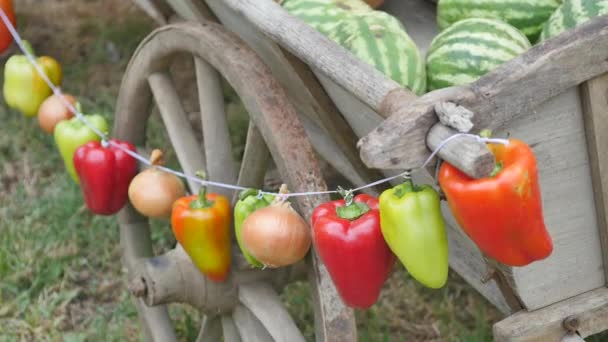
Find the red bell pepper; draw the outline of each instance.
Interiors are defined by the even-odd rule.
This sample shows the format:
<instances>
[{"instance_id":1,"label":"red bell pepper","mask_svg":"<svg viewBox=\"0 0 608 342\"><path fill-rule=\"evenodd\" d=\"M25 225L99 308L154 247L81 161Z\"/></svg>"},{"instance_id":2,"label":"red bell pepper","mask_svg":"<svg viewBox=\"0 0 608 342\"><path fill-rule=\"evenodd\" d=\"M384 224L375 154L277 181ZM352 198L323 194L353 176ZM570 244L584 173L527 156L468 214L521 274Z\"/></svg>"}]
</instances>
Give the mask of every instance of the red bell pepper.
<instances>
[{"instance_id":1,"label":"red bell pepper","mask_svg":"<svg viewBox=\"0 0 608 342\"><path fill-rule=\"evenodd\" d=\"M354 198L351 204L346 206L346 200L338 200L322 204L314 210L311 218L313 229L313 241L320 257L325 264L332 279L342 299L346 305L356 308L368 308L376 302L382 287L389 275L395 260L394 255L384 240L380 227L380 220L378 199L367 194L360 194Z\"/></svg>"},{"instance_id":2,"label":"red bell pepper","mask_svg":"<svg viewBox=\"0 0 608 342\"><path fill-rule=\"evenodd\" d=\"M136 160L120 149L111 144L107 147L103 147L99 142L93 141L83 145L76 149L73 158L75 169L80 179L82 192L87 206L93 213L101 215L111 215L117 212L124 206L128 199L128 188L131 181L136 174L137 170ZM132 144L115 140L110 140L134 152L135 148Z\"/></svg>"},{"instance_id":3,"label":"red bell pepper","mask_svg":"<svg viewBox=\"0 0 608 342\"><path fill-rule=\"evenodd\" d=\"M439 183L445 194L450 208L458 224L480 249L486 255L504 264L512 266L523 266L547 257L552 253L553 245L549 234L546 229L543 218L541 198L536 161L533 152L527 144L511 138L508 144L489 144L488 146L496 157L497 167L490 177L479 179L472 179L447 162L442 163L439 174Z\"/></svg>"}]
</instances>

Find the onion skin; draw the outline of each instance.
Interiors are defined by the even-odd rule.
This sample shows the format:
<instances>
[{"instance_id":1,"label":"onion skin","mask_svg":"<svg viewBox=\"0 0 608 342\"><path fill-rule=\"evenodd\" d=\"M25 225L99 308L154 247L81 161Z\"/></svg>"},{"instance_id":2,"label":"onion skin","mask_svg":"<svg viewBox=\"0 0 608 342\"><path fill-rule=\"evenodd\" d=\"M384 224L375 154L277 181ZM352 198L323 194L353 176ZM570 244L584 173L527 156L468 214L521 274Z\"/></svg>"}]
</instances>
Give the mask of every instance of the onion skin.
<instances>
[{"instance_id":1,"label":"onion skin","mask_svg":"<svg viewBox=\"0 0 608 342\"><path fill-rule=\"evenodd\" d=\"M173 203L181 197L185 196L185 187L181 180L175 176L152 167L136 175L130 184L128 192L131 203L140 214L152 218L169 218L171 215Z\"/></svg>"},{"instance_id":2,"label":"onion skin","mask_svg":"<svg viewBox=\"0 0 608 342\"><path fill-rule=\"evenodd\" d=\"M384 0L365 0L366 3L371 7L375 9L381 6L384 2Z\"/></svg>"},{"instance_id":3,"label":"onion skin","mask_svg":"<svg viewBox=\"0 0 608 342\"><path fill-rule=\"evenodd\" d=\"M74 115L67 107L62 99L56 95L52 95L42 102L39 108L37 117L40 127L47 133L52 134L56 125L61 121L72 118ZM72 96L64 93L63 97L74 106L77 100Z\"/></svg>"},{"instance_id":4,"label":"onion skin","mask_svg":"<svg viewBox=\"0 0 608 342\"><path fill-rule=\"evenodd\" d=\"M242 235L242 240L249 253L266 266L274 268L293 264L301 260L307 253L311 244L311 236L310 229L306 222L288 203L275 203L270 206L256 210L243 222Z\"/></svg>"}]
</instances>

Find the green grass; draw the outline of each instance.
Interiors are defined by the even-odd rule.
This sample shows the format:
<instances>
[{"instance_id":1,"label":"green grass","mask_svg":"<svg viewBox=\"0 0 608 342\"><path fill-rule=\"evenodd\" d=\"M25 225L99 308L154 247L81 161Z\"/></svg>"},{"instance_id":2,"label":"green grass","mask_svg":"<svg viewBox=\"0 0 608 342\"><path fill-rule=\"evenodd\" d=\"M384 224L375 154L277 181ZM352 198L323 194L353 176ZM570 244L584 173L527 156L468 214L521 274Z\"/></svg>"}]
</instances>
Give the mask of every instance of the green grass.
<instances>
[{"instance_id":1,"label":"green grass","mask_svg":"<svg viewBox=\"0 0 608 342\"><path fill-rule=\"evenodd\" d=\"M38 128L36 120L26 118L0 105L0 272L0 341L143 341L136 311L124 281L119 244L118 226L115 218L91 215L83 204L79 188L68 176L52 139ZM459 277L451 273L447 287L437 291L425 289L409 277L399 265L385 286L379 302L369 310L356 312L360 341L491 341L491 324L501 318L497 312ZM42 29L22 24L26 36L45 53L60 56L65 70L65 90L78 96L86 113L101 113L111 124L119 83L131 53L151 28L151 22L134 15L128 18L82 17L75 30L57 28L53 39L49 41ZM287 307L308 340L314 337L313 315L309 283L298 282L289 285L281 295ZM235 158L241 157L248 118L234 93L227 88L226 97ZM171 305L169 309L181 341L193 341L198 331L200 319L196 310L184 305ZM175 156L168 147L166 135L158 117L152 117L148 126L148 146L163 148L171 166L176 166ZM152 221L152 231L155 253L159 254L173 247L175 242L167 221ZM22 23L36 23L31 10L20 16ZM78 39L77 50L64 49L62 42Z\"/></svg>"}]
</instances>

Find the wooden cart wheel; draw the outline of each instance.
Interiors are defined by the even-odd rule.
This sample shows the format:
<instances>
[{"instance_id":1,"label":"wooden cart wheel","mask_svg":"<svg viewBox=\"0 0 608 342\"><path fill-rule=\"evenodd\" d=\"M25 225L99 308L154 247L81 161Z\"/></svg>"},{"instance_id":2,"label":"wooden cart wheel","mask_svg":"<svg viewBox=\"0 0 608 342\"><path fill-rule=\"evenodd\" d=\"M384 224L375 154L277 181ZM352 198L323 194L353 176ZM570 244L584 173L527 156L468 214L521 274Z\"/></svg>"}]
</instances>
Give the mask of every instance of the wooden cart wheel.
<instances>
[{"instance_id":1,"label":"wooden cart wheel","mask_svg":"<svg viewBox=\"0 0 608 342\"><path fill-rule=\"evenodd\" d=\"M321 190L326 188L312 149L300 122L284 91L261 60L237 37L214 22L173 24L157 29L144 40L133 55L122 82L117 103L114 136L140 146L144 146L146 123L150 114L151 100L155 101L182 169L189 174L205 168L211 180L254 187L262 186L267 161L272 157L284 182L295 192ZM176 337L164 303L185 302L198 308L205 315L199 341L217 341L222 334L225 341L304 341L303 336L283 306L275 290L301 274L298 267L259 271L247 269L240 261L238 248L233 248L234 260L230 278L222 284L209 281L195 268L179 245L167 254L153 258L148 221L128 205L119 214L123 259L129 273L130 290L137 298L138 313L150 341L175 341ZM323 288L312 295L331 297L314 300L318 339L339 330L341 336L332 336L341 340L353 340L356 334L352 312L336 300L335 290L315 253L311 253L312 271L307 273L317 281L312 288ZM170 61L177 53L190 53L194 58L203 131L204 151L199 147L168 70ZM238 177L233 162L220 82L222 74L239 95L251 116L244 155ZM315 206L328 199L324 196L296 198L294 205L307 219ZM231 190L213 188L209 190L232 196ZM190 191L198 191L197 184L189 183Z\"/></svg>"}]
</instances>

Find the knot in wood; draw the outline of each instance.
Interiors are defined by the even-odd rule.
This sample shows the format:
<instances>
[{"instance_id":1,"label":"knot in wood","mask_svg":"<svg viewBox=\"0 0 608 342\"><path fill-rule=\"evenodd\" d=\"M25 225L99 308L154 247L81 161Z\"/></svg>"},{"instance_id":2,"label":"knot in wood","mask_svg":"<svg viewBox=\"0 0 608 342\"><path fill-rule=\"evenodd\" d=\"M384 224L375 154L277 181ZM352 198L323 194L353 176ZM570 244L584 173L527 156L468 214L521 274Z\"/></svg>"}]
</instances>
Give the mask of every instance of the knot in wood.
<instances>
[{"instance_id":1,"label":"knot in wood","mask_svg":"<svg viewBox=\"0 0 608 342\"><path fill-rule=\"evenodd\" d=\"M439 102L434 105L434 109L440 122L445 125L453 128L462 133L469 132L473 127L472 119L475 113L464 107L451 102Z\"/></svg>"},{"instance_id":2,"label":"knot in wood","mask_svg":"<svg viewBox=\"0 0 608 342\"><path fill-rule=\"evenodd\" d=\"M130 293L134 296L138 298L144 297L146 295L147 291L147 287L146 283L144 279L140 277L138 277L135 279L129 284L128 289Z\"/></svg>"},{"instance_id":3,"label":"knot in wood","mask_svg":"<svg viewBox=\"0 0 608 342\"><path fill-rule=\"evenodd\" d=\"M580 324L579 319L573 316L568 316L563 320L562 325L563 326L565 330L572 334L576 333L579 327Z\"/></svg>"}]
</instances>

